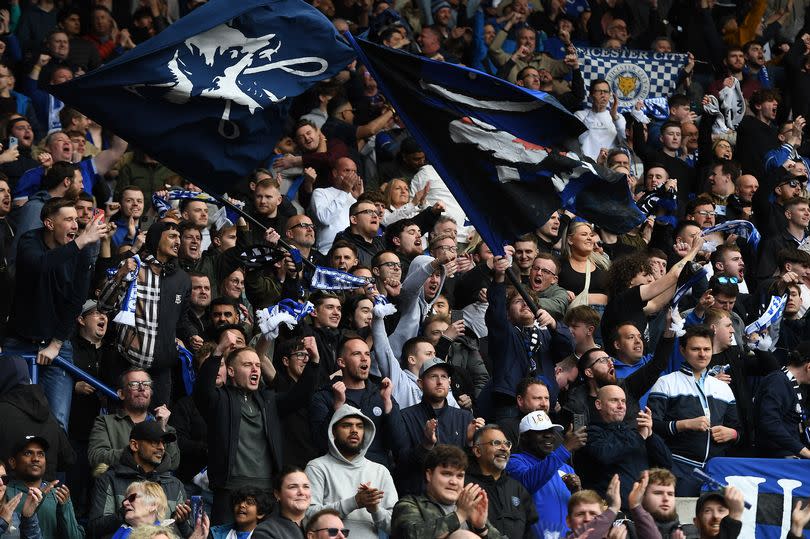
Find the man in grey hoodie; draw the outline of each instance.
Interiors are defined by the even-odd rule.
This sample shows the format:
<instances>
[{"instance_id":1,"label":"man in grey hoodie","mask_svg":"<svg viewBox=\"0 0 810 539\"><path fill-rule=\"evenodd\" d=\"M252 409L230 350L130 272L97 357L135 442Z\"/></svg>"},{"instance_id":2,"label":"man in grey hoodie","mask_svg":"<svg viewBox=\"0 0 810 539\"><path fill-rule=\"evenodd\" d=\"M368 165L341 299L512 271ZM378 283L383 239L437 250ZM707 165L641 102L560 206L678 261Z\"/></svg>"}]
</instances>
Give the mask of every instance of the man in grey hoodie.
<instances>
[{"instance_id":1,"label":"man in grey hoodie","mask_svg":"<svg viewBox=\"0 0 810 539\"><path fill-rule=\"evenodd\" d=\"M352 533L352 539L378 539L379 532L390 533L391 513L398 499L392 477L386 467L365 458L365 454L375 435L375 424L359 410L345 403L334 414L329 426L329 453L309 462L305 471L311 483L311 504L307 512L307 518L324 509L337 510L345 525Z\"/></svg>"}]
</instances>

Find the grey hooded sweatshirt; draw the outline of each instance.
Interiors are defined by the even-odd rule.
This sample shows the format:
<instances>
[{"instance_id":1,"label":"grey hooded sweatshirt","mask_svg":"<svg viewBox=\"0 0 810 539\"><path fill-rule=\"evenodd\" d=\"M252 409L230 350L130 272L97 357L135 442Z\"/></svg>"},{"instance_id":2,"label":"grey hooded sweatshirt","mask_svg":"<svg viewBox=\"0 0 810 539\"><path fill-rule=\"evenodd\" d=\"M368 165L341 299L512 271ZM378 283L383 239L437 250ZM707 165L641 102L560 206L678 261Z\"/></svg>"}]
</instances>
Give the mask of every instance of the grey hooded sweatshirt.
<instances>
[{"instance_id":1,"label":"grey hooded sweatshirt","mask_svg":"<svg viewBox=\"0 0 810 539\"><path fill-rule=\"evenodd\" d=\"M345 403L335 412L329 425L329 453L309 462L305 471L311 485L311 504L307 512L307 518L322 509L329 508L338 511L345 525L351 532L352 539L379 539L378 531L389 533L393 508L399 499L390 472L383 466L365 458L365 454L375 435L375 425L360 410ZM333 426L347 416L361 417L365 426L363 441L360 452L351 461L342 456L335 445ZM355 499L359 486L365 483L384 492L384 496L377 509L373 514L364 508L358 508Z\"/></svg>"}]
</instances>

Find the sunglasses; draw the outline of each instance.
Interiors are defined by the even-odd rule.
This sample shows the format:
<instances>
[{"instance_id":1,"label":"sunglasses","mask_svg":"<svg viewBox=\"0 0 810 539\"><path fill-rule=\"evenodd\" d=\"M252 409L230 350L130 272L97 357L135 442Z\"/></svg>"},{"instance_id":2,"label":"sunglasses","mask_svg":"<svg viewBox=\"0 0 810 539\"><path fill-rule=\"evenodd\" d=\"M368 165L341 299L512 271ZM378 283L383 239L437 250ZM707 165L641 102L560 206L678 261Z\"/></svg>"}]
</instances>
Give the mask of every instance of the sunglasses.
<instances>
[{"instance_id":1,"label":"sunglasses","mask_svg":"<svg viewBox=\"0 0 810 539\"><path fill-rule=\"evenodd\" d=\"M733 277L717 276L717 281L722 284L737 284L739 283L739 279L737 277Z\"/></svg>"},{"instance_id":2,"label":"sunglasses","mask_svg":"<svg viewBox=\"0 0 810 539\"><path fill-rule=\"evenodd\" d=\"M125 497L122 503L123 506L123 502L128 502L132 505L137 498L138 498L139 494L136 492L134 492Z\"/></svg>"},{"instance_id":3,"label":"sunglasses","mask_svg":"<svg viewBox=\"0 0 810 539\"><path fill-rule=\"evenodd\" d=\"M321 531L327 531L328 537L336 537L340 532L344 537L348 537L350 530L345 528L323 528L319 529L313 530L316 534Z\"/></svg>"},{"instance_id":4,"label":"sunglasses","mask_svg":"<svg viewBox=\"0 0 810 539\"><path fill-rule=\"evenodd\" d=\"M8 485L11 480L11 479L10 475L0 475L0 484L4 485Z\"/></svg>"}]
</instances>

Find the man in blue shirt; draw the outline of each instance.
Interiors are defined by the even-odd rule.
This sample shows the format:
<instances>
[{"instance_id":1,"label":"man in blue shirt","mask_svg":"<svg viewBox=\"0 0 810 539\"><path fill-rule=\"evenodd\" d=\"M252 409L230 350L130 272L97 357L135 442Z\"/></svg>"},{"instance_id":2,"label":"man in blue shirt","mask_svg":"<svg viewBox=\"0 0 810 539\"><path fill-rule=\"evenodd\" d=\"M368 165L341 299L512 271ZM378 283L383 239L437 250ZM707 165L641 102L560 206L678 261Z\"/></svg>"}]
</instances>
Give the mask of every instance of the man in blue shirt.
<instances>
[{"instance_id":1,"label":"man in blue shirt","mask_svg":"<svg viewBox=\"0 0 810 539\"><path fill-rule=\"evenodd\" d=\"M53 163L61 161L73 162L73 147L69 136L63 130L49 134L45 141L46 152L52 159L46 159L42 165L27 171L21 176L13 194L14 205L23 205L29 197L38 191L42 180L47 170ZM113 137L111 147L103 151L93 158L80 161L77 165L82 173L84 191L95 196L99 204L107 202L110 196L109 191L102 178L126 152L127 143L118 137Z\"/></svg>"},{"instance_id":2,"label":"man in blue shirt","mask_svg":"<svg viewBox=\"0 0 810 539\"><path fill-rule=\"evenodd\" d=\"M580 485L574 470L567 462L573 452L583 447L587 440L586 427L567 431L560 445L560 435L564 429L561 425L553 424L545 411L539 410L528 414L522 419L519 427L520 437L518 452L512 455L505 469L509 475L517 480L532 494L540 520L534 526L536 537L564 537L568 531L566 524L567 504L571 494L568 485Z\"/></svg>"}]
</instances>

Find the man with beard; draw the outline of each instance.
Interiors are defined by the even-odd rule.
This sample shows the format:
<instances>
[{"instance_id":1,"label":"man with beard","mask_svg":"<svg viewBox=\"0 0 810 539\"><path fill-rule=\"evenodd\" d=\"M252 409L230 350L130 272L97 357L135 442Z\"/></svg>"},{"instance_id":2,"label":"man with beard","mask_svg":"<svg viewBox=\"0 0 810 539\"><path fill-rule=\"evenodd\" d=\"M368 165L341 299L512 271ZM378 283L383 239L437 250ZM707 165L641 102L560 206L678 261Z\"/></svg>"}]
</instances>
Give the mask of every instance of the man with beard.
<instances>
[{"instance_id":1,"label":"man with beard","mask_svg":"<svg viewBox=\"0 0 810 539\"><path fill-rule=\"evenodd\" d=\"M172 390L172 372L177 362L177 350L176 335L194 333L181 326L188 323L188 306L191 288L191 283L187 273L176 266L180 243L180 232L176 223L169 221L158 221L149 228L143 250L142 262L139 268L133 257L123 260L118 270L106 283L99 296L99 303L110 311L120 311L131 313L134 318L134 325L117 324L116 333L117 349L126 362L122 371L131 366L147 369L153 381L153 405L168 404ZM124 304L124 297L132 287L137 288L136 309ZM134 281L129 281L124 278L137 271Z\"/></svg>"},{"instance_id":2,"label":"man with beard","mask_svg":"<svg viewBox=\"0 0 810 539\"><path fill-rule=\"evenodd\" d=\"M10 137L16 138L18 142L17 147L17 159L10 162L0 164L0 171L7 175L12 185L15 185L21 176L27 171L38 166L40 164L38 160L32 157L32 148L34 147L35 139L34 131L31 123L26 117L19 114L11 114L6 127L4 137L7 141Z\"/></svg>"},{"instance_id":3,"label":"man with beard","mask_svg":"<svg viewBox=\"0 0 810 539\"><path fill-rule=\"evenodd\" d=\"M565 229L570 221L569 217L559 211L555 211L544 225L536 230L535 233L539 252L549 253L559 257L561 253L557 246L560 239L561 231Z\"/></svg>"},{"instance_id":4,"label":"man with beard","mask_svg":"<svg viewBox=\"0 0 810 539\"><path fill-rule=\"evenodd\" d=\"M698 530L698 539L704 539L727 538L732 539L738 537L742 529L742 517L744 509L744 494L737 488L732 486L725 489L724 493L710 492L702 494L696 503L694 523Z\"/></svg>"},{"instance_id":5,"label":"man with beard","mask_svg":"<svg viewBox=\"0 0 810 539\"><path fill-rule=\"evenodd\" d=\"M92 256L90 247L108 234L108 226L96 218L79 235L75 201L63 198L52 198L46 202L41 211L43 228L28 231L19 238L16 269L16 282L9 326L8 336L3 343L3 351L8 356L34 355L38 364L43 366L40 371L40 380L55 416L64 429L68 429L73 380L62 368L51 365L56 356L72 364L73 351L70 339L75 330L75 324L87 296L92 275Z\"/></svg>"},{"instance_id":6,"label":"man with beard","mask_svg":"<svg viewBox=\"0 0 810 539\"><path fill-rule=\"evenodd\" d=\"M381 251L372 258L370 266L372 274L375 278L375 287L381 294L389 299L395 298L400 295L401 287L401 279L403 272L402 264L397 254L391 251Z\"/></svg>"},{"instance_id":7,"label":"man with beard","mask_svg":"<svg viewBox=\"0 0 810 539\"><path fill-rule=\"evenodd\" d=\"M119 387L117 393L121 403L119 412L97 416L89 436L88 449L88 457L91 469L95 469L100 464L111 466L119 460L126 449L129 439L129 434L134 426L143 422L156 422L158 426L166 432L174 434L175 429L167 424L171 411L163 404L149 413L153 392L153 382L147 371L139 368L133 368L121 375ZM180 454L176 443L166 443L165 450L167 458L164 466L169 470L177 469L180 459Z\"/></svg>"},{"instance_id":8,"label":"man with beard","mask_svg":"<svg viewBox=\"0 0 810 539\"><path fill-rule=\"evenodd\" d=\"M246 486L253 486L265 490L271 489L274 478L282 470L283 458L281 418L292 414L309 402L315 385L319 359L313 356L305 367L297 384L285 393L279 393L261 385L262 361L258 352L250 347L237 348L225 356L228 382L218 388L216 382L223 356L230 347L230 339L223 339L214 352L200 367L192 398L208 426L208 477L214 496L211 520L214 525L227 523L234 517L230 499L233 491Z\"/></svg>"},{"instance_id":9,"label":"man with beard","mask_svg":"<svg viewBox=\"0 0 810 539\"><path fill-rule=\"evenodd\" d=\"M387 226L385 230L385 234L386 248L393 252L397 255L402 266L401 270L402 274L407 274L411 261L417 256L423 254L424 250L422 243L420 227L411 219L402 219Z\"/></svg>"},{"instance_id":10,"label":"man with beard","mask_svg":"<svg viewBox=\"0 0 810 539\"><path fill-rule=\"evenodd\" d=\"M316 265L323 266L327 265L326 257L314 248L316 240L315 233L315 226L309 216L301 214L290 217L287 221L284 234L288 243L300 251L302 257Z\"/></svg>"},{"instance_id":11,"label":"man with beard","mask_svg":"<svg viewBox=\"0 0 810 539\"><path fill-rule=\"evenodd\" d=\"M739 422L734 395L729 385L707 374L707 368L712 359L714 330L706 326L690 326L680 341L680 350L685 359L680 371L661 377L651 389L648 404L653 413L654 430L665 439L672 452L673 464L672 471L678 479L676 494L680 496L695 496L699 493L702 482L694 476L692 470L697 467L702 469L708 459L724 455L730 445L738 443L743 432Z\"/></svg>"},{"instance_id":12,"label":"man with beard","mask_svg":"<svg viewBox=\"0 0 810 539\"><path fill-rule=\"evenodd\" d=\"M39 489L42 493L43 497L37 510L37 517L43 537L62 537L68 539L84 539L84 532L77 522L69 488L63 482L57 486L58 481L48 482L44 481L46 465L46 452L49 446L46 440L38 436L26 436L17 443L9 462L14 479L8 483L6 491L7 500L19 493L23 495L17 506L18 511L22 511L31 489Z\"/></svg>"},{"instance_id":13,"label":"man with beard","mask_svg":"<svg viewBox=\"0 0 810 539\"><path fill-rule=\"evenodd\" d=\"M523 417L532 412L541 410L547 413L550 411L550 401L548 388L546 384L539 379L528 377L521 380L516 389L516 403L520 416L518 417L507 417L500 420L498 424L500 429L506 435L507 439L513 446L517 446L519 439L519 426Z\"/></svg>"},{"instance_id":14,"label":"man with beard","mask_svg":"<svg viewBox=\"0 0 810 539\"><path fill-rule=\"evenodd\" d=\"M598 420L599 414L595 406L598 389L606 385L618 385L626 394L626 417L634 421L640 410L639 402L651 388L667 365L674 346L674 332L668 328L663 334L655 349L652 359L626 377L618 381L613 358L601 348L593 348L583 353L578 362L578 370L586 382L570 391L564 409L565 417L572 418L577 415L581 415L585 425ZM667 316L667 328L671 325Z\"/></svg>"},{"instance_id":15,"label":"man with beard","mask_svg":"<svg viewBox=\"0 0 810 539\"><path fill-rule=\"evenodd\" d=\"M552 254L541 252L536 255L529 268L528 281L529 286L537 295L537 303L538 307L545 310L553 317L558 320L564 317L570 303L567 291L558 285L558 276L560 269L559 259Z\"/></svg>"},{"instance_id":16,"label":"man with beard","mask_svg":"<svg viewBox=\"0 0 810 539\"><path fill-rule=\"evenodd\" d=\"M156 421L144 421L132 427L127 448L122 453L120 459L96 479L92 496L88 525L88 535L92 537L103 537L112 534L125 522L123 502L129 485L135 481L149 481L157 483L162 487L168 502L168 509L177 526L184 537L191 535L192 527L188 521L191 514L191 507L186 504L186 494L182 483L170 473L166 457L165 445L176 442L175 434L164 431Z\"/></svg>"},{"instance_id":17,"label":"man with beard","mask_svg":"<svg viewBox=\"0 0 810 539\"><path fill-rule=\"evenodd\" d=\"M450 445L438 445L424 457L423 472L420 477L424 478L425 488L423 495L411 495L403 497L396 505L392 517L391 536L406 539L419 539L427 537L445 537L459 530L465 530L483 538L498 539L504 536L488 519L488 497L486 491L476 484L464 484L465 473L468 463L467 456L461 448Z\"/></svg>"},{"instance_id":18,"label":"man with beard","mask_svg":"<svg viewBox=\"0 0 810 539\"><path fill-rule=\"evenodd\" d=\"M504 472L510 457L512 444L497 425L489 424L477 430L474 435L472 453L475 458L467 469L466 482L478 484L487 493L489 517L494 526L506 536L515 539L532 539L534 535L532 527L538 520L536 509L530 494L520 483Z\"/></svg>"},{"instance_id":19,"label":"man with beard","mask_svg":"<svg viewBox=\"0 0 810 539\"><path fill-rule=\"evenodd\" d=\"M441 359L431 357L421 363L418 376L418 385L422 392L421 402L403 409L402 416L407 438L406 444L400 447L397 473L398 477L397 485L400 492L414 494L422 491L422 478L419 473L419 469L426 453L440 442L463 448L470 444L476 429L485 425L484 418L474 418L469 410L451 406L448 397L450 390L453 367ZM432 346L428 344L428 352L432 353Z\"/></svg>"},{"instance_id":20,"label":"man with beard","mask_svg":"<svg viewBox=\"0 0 810 539\"><path fill-rule=\"evenodd\" d=\"M232 298L224 297L218 297L210 301L210 322L211 328L208 334L208 340L210 340L212 335L216 332L217 329L225 326L240 324L239 315L238 301Z\"/></svg>"},{"instance_id":21,"label":"man with beard","mask_svg":"<svg viewBox=\"0 0 810 539\"><path fill-rule=\"evenodd\" d=\"M40 215L45 202L53 198L61 197L75 201L83 187L81 174L75 165L66 161L62 161L54 164L47 172L42 180L41 190L32 195L22 207L16 207L8 217L9 223L15 232L15 239L12 243L11 256L11 264L16 258L16 247L21 236L26 232L42 226Z\"/></svg>"},{"instance_id":22,"label":"man with beard","mask_svg":"<svg viewBox=\"0 0 810 539\"><path fill-rule=\"evenodd\" d=\"M533 527L536 537L546 537L546 532L559 534L563 537L567 531L566 523L567 505L572 489L579 489L579 480L573 468L565 463L570 459L573 452L583 447L587 440L586 428L581 427L575 431L571 429L566 433L560 445L560 434L563 430L562 426L553 424L547 413L541 410L526 415L519 424L520 438L519 452L512 455L506 467L506 473L521 483L532 496L540 519Z\"/></svg>"},{"instance_id":23,"label":"man with beard","mask_svg":"<svg viewBox=\"0 0 810 539\"><path fill-rule=\"evenodd\" d=\"M389 452L396 451L405 446L404 428L399 406L392 396L393 385L389 379L385 378L378 385L369 380L371 357L369 348L364 339L355 334L348 334L337 347L337 364L340 369L340 375L331 379L331 385L327 385L316 392L312 399L310 407L310 422L313 439L317 448L324 454L329 450L328 429L333 415L345 402L357 408L375 424L375 437L366 452L367 459L390 467Z\"/></svg>"},{"instance_id":24,"label":"man with beard","mask_svg":"<svg viewBox=\"0 0 810 539\"><path fill-rule=\"evenodd\" d=\"M248 208L249 213L262 224L262 229L251 223L249 230L238 229L239 245L250 246L258 244L266 244L265 237L266 229L271 228L280 232L287 228L287 220L296 214L296 209L287 198L282 196L278 180L271 178L264 178L256 183L252 195L252 203Z\"/></svg>"},{"instance_id":25,"label":"man with beard","mask_svg":"<svg viewBox=\"0 0 810 539\"><path fill-rule=\"evenodd\" d=\"M60 130L49 135L45 140L45 148L50 160L46 159L45 164L25 172L17 184L14 191L14 203L21 206L34 194L42 188L41 183L47 171L54 163L62 161L72 162L73 147L69 136ZM94 195L97 200L106 202L111 194L102 178L106 173L110 171L127 150L127 142L114 135L109 149L103 151L91 159L83 160L76 164L83 178L83 190Z\"/></svg>"},{"instance_id":26,"label":"man with beard","mask_svg":"<svg viewBox=\"0 0 810 539\"><path fill-rule=\"evenodd\" d=\"M648 484L642 500L643 507L653 518L662 538L671 538L676 530L682 531L685 536L690 537L698 534L692 524L681 524L677 513L675 491L677 479L668 469L658 468L653 468L648 471Z\"/></svg>"},{"instance_id":27,"label":"man with beard","mask_svg":"<svg viewBox=\"0 0 810 539\"><path fill-rule=\"evenodd\" d=\"M325 508L337 510L346 527L352 532L352 538L376 539L380 533L390 534L391 514L398 498L392 477L385 466L366 459L365 454L374 439L375 431L374 423L359 410L344 403L333 415L329 430L329 453L309 462L305 471L311 483L311 504L306 514L312 515Z\"/></svg>"}]
</instances>

